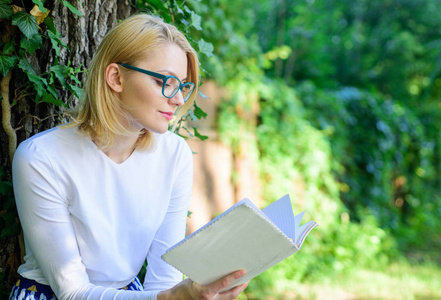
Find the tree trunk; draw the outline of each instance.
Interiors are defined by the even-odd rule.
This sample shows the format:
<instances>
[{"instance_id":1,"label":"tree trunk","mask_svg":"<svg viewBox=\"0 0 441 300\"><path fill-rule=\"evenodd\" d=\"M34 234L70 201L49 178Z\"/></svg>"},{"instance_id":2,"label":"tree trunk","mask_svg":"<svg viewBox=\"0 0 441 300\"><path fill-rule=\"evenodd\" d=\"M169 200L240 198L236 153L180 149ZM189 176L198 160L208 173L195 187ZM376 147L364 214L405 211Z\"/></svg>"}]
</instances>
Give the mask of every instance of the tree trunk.
<instances>
[{"instance_id":1,"label":"tree trunk","mask_svg":"<svg viewBox=\"0 0 441 300\"><path fill-rule=\"evenodd\" d=\"M98 46L106 32L117 24L118 20L124 19L134 12L134 9L128 0L96 0L70 1L84 16L79 17L66 8L61 1L47 0L44 6L50 10L49 16L53 18L55 26L61 35L61 39L70 49L62 48L58 64L70 64L74 67L82 66L87 68ZM63 119L63 112L58 108L50 104L44 103L35 104L34 95L19 95L20 87L17 83L19 74L13 72L9 85L9 103L17 103L11 107L11 115L10 122L17 134L17 144L35 134L55 126ZM17 268L21 263L23 251L19 245L20 236L16 235L3 237L3 232L0 241L0 289L0 298L4 299L5 295L17 279ZM28 60L38 73L45 73L55 61L55 53L49 40L44 40L43 50L37 50ZM9 154L9 138L2 126L0 130L0 162L4 172L0 171L0 181L10 183L11 169ZM12 193L6 194L0 191L0 218L15 208L8 208L7 203L12 203ZM69 92L60 90L59 95L64 102L72 104L73 98ZM6 222L3 218L0 222L0 229L11 226L10 222L18 222L18 219ZM26 11L30 11L33 5L32 1L24 0ZM12 1L16 6L23 6L21 1ZM4 34L3 30L0 30L0 34ZM79 78L82 82L85 78Z\"/></svg>"}]
</instances>

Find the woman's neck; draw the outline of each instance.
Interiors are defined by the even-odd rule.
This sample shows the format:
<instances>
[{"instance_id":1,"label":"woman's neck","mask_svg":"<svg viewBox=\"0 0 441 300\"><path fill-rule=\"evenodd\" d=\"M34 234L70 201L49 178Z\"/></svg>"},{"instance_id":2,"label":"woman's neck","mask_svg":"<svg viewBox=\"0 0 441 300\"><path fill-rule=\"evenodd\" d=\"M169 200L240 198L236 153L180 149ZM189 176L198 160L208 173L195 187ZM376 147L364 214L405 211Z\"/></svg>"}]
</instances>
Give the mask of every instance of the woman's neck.
<instances>
[{"instance_id":1,"label":"woman's neck","mask_svg":"<svg viewBox=\"0 0 441 300\"><path fill-rule=\"evenodd\" d=\"M109 148L103 151L111 160L118 164L122 163L128 159L134 151L136 147L136 145L138 138L131 136L116 136L113 145ZM93 142L99 147L100 145L95 141Z\"/></svg>"}]
</instances>

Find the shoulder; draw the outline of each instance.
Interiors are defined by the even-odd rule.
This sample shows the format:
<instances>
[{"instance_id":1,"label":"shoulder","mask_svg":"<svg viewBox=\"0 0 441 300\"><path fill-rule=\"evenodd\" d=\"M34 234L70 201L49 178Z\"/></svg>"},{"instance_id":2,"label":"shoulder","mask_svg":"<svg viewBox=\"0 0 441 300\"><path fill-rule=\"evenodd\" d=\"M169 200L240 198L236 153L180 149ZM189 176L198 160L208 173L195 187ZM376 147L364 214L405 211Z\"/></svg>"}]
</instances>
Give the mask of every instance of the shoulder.
<instances>
[{"instance_id":1,"label":"shoulder","mask_svg":"<svg viewBox=\"0 0 441 300\"><path fill-rule=\"evenodd\" d=\"M172 132L168 131L162 134L155 134L156 147L156 151L160 151L164 153L168 153L169 155L178 156L192 156L192 151L186 140L182 137Z\"/></svg>"},{"instance_id":2,"label":"shoulder","mask_svg":"<svg viewBox=\"0 0 441 300\"><path fill-rule=\"evenodd\" d=\"M64 154L74 152L76 147L78 147L84 137L81 137L77 132L75 128L70 128L56 127L51 129L41 132L29 138L21 143L18 147L14 156L14 160L25 159L35 159L39 157L53 157L59 154Z\"/></svg>"}]
</instances>

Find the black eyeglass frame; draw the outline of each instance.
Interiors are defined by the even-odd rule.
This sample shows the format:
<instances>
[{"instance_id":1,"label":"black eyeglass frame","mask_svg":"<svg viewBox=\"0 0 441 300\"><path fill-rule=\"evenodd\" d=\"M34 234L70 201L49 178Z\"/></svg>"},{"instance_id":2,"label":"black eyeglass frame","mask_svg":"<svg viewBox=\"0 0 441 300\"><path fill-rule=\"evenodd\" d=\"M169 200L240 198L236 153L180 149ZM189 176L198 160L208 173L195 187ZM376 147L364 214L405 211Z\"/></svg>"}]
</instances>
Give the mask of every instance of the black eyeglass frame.
<instances>
[{"instance_id":1,"label":"black eyeglass frame","mask_svg":"<svg viewBox=\"0 0 441 300\"><path fill-rule=\"evenodd\" d=\"M116 63L118 64L129 69L143 73L147 75L155 77L160 79L163 80L162 92L163 96L167 98L171 98L175 96L179 89L180 91L181 89L181 93L183 92L183 88L186 86L190 86L190 91L191 91L185 99L184 97L184 102L186 102L190 97L193 93L195 88L195 84L193 82L189 82L183 83L177 77L170 75L166 75L139 68L137 67L122 63ZM164 91L166 86L166 83L169 78L173 78L179 81L179 88L174 91L170 96L165 95Z\"/></svg>"}]
</instances>

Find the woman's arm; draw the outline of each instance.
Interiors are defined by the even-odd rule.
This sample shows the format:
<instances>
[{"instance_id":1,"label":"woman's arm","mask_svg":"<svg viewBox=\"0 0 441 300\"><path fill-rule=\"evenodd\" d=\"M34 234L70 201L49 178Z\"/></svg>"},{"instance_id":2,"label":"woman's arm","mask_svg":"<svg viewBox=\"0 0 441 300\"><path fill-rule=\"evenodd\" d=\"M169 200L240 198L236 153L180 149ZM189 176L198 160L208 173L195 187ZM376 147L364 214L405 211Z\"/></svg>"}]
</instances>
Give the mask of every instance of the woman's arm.
<instances>
[{"instance_id":1,"label":"woman's arm","mask_svg":"<svg viewBox=\"0 0 441 300\"><path fill-rule=\"evenodd\" d=\"M22 143L15 154L13 165L13 180L16 203L27 244L44 276L59 299L73 299L77 300L88 299L155 299L156 293L148 292L121 291L111 288L106 288L91 284L78 249L77 240L72 224L67 197L54 171L49 157L31 141Z\"/></svg>"}]
</instances>

